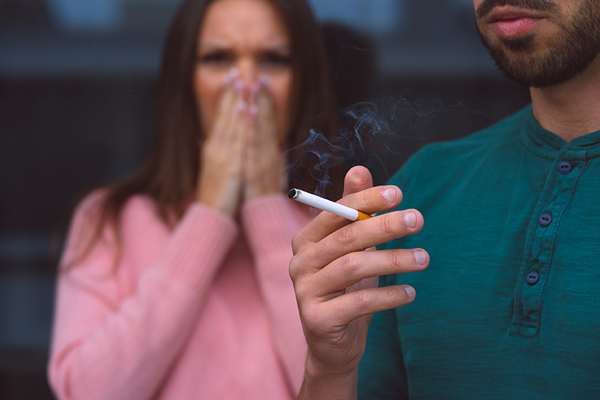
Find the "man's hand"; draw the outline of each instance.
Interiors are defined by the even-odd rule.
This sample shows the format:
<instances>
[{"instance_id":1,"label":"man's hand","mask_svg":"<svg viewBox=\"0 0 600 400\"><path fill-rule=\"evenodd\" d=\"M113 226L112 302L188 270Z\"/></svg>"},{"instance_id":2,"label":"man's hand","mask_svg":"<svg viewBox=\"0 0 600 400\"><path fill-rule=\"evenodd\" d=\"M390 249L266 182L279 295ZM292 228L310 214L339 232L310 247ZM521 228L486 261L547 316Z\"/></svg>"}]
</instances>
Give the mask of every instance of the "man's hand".
<instances>
[{"instance_id":1,"label":"man's hand","mask_svg":"<svg viewBox=\"0 0 600 400\"><path fill-rule=\"evenodd\" d=\"M374 312L401 307L411 302L415 295L414 289L406 286L377 287L377 276L423 270L428 265L429 257L425 250L417 249L371 250L373 246L420 231L423 225L423 216L417 210L405 210L388 213L367 220L350 223L345 219L323 211L309 224L295 234L292 245L294 254L290 264L290 273L294 284L304 331L309 348L306 365L305 381L299 398L314 399L350 399L356 397L356 374L359 362L365 349L368 326ZM355 167L347 174L345 182L345 194L340 203L371 214L390 210L398 206L402 199L402 192L395 186L372 187L371 174L364 167Z\"/></svg>"}]
</instances>

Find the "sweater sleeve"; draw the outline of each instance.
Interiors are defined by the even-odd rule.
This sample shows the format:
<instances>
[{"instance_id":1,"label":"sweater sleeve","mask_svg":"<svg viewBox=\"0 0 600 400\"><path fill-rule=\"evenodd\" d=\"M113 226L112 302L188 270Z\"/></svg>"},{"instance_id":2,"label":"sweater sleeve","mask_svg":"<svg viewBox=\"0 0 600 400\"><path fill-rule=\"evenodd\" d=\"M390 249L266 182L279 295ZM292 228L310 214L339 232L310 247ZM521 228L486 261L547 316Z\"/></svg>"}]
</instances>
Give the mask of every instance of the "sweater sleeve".
<instances>
[{"instance_id":1,"label":"sweater sleeve","mask_svg":"<svg viewBox=\"0 0 600 400\"><path fill-rule=\"evenodd\" d=\"M302 381L307 347L303 333L293 286L289 273L289 264L292 257L291 241L293 234L309 221L309 218L305 215L284 195L274 195L255 200L244 205L242 209L242 225L252 250L261 292L265 300L271 321L274 340L294 397L298 394Z\"/></svg>"},{"instance_id":2,"label":"sweater sleeve","mask_svg":"<svg viewBox=\"0 0 600 400\"><path fill-rule=\"evenodd\" d=\"M115 242L107 232L82 261L73 257L79 252L79 238L89 237L95 219L90 217L88 198L75 214L61 265L62 269L59 275L50 358L48 371L50 383L57 397L62 400L81 399L90 400L111 399L138 400L154 398L187 341L195 324L199 308L213 278L237 233L237 228L231 219L200 205L192 205L175 229L171 233L160 223L148 201L127 205L124 211L122 231L125 246L133 240L143 245L145 240L152 242L152 232L163 229L166 241L152 265L144 266L135 279L132 290L123 296L120 278L127 273L132 274L131 257L127 257L128 249L124 248L123 262L114 270Z\"/></svg>"}]
</instances>

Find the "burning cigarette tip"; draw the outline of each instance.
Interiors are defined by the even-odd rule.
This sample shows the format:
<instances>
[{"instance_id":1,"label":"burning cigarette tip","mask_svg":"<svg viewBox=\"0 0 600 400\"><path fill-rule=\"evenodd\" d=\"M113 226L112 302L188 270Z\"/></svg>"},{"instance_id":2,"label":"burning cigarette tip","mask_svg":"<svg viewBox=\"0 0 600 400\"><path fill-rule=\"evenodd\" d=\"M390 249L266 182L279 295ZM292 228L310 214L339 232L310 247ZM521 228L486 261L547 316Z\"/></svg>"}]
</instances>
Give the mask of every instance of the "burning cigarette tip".
<instances>
[{"instance_id":1,"label":"burning cigarette tip","mask_svg":"<svg viewBox=\"0 0 600 400\"><path fill-rule=\"evenodd\" d=\"M299 195L299 190L297 189L291 189L288 193L288 197L291 199L296 199Z\"/></svg>"}]
</instances>

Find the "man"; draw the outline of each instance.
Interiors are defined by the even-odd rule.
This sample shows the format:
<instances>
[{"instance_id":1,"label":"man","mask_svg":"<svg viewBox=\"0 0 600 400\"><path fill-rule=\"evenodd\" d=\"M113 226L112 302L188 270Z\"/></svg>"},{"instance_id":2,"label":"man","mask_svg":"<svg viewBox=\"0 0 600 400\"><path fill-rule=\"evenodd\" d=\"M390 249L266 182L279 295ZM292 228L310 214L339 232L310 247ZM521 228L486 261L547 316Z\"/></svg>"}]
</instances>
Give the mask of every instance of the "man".
<instances>
[{"instance_id":1,"label":"man","mask_svg":"<svg viewBox=\"0 0 600 400\"><path fill-rule=\"evenodd\" d=\"M600 127L600 5L597 0L474 0L478 31L497 64L508 77L531 87L532 105L492 127L461 140L427 146L409 161L387 186L373 188L369 172L358 166L347 174L342 203L369 213L392 211L364 221L350 223L324 212L293 238L294 255L290 267L309 348L301 399L444 399L600 399ZM360 251L384 243L376 251ZM378 289L371 278L380 276Z\"/></svg>"}]
</instances>

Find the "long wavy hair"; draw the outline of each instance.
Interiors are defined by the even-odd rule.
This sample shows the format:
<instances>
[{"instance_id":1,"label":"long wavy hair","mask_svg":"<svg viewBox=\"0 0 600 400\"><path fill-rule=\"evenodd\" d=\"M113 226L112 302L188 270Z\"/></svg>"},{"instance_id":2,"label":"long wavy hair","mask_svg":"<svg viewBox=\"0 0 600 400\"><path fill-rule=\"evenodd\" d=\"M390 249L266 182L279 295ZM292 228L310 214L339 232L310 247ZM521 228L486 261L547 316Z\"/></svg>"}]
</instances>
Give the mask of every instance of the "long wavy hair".
<instances>
[{"instance_id":1,"label":"long wavy hair","mask_svg":"<svg viewBox=\"0 0 600 400\"><path fill-rule=\"evenodd\" d=\"M122 236L119 228L122 211L127 201L134 195L147 195L155 201L158 214L171 228L182 217L195 193L200 166L198 140L202 135L197 103L193 90L193 80L197 59L197 42L202 21L208 7L214 0L184 0L173 19L165 41L157 89L156 136L150 155L141 167L129 177L104 187L94 215L95 230L81 253L82 258L86 256L100 238L105 228L110 226L117 243L116 266L122 254ZM319 138L325 143L335 143L337 131L337 111L335 106L330 73L319 27L306 0L267 0L280 10L291 38L291 61L293 78L291 100L290 129L287 136L287 149L288 181L290 186L314 191L320 183L315 177L315 169L320 169L320 159L303 144L313 140L314 133L319 131ZM330 182L324 194L331 199L337 199L341 194L343 174L342 165L331 167L327 174ZM329 146L328 153L335 153L335 146Z\"/></svg>"}]
</instances>

